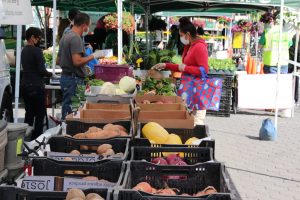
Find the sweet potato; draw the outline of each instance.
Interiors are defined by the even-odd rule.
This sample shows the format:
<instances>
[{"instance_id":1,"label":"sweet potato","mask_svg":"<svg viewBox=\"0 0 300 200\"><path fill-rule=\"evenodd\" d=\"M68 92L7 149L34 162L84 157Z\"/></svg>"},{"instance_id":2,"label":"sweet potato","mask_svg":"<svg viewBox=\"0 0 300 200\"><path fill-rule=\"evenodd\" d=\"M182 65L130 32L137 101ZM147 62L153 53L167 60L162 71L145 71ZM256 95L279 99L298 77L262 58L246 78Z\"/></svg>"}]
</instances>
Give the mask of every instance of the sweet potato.
<instances>
[{"instance_id":1,"label":"sweet potato","mask_svg":"<svg viewBox=\"0 0 300 200\"><path fill-rule=\"evenodd\" d=\"M80 152L77 150L73 150L69 153L71 154L78 155L80 155Z\"/></svg>"},{"instance_id":2,"label":"sweet potato","mask_svg":"<svg viewBox=\"0 0 300 200\"><path fill-rule=\"evenodd\" d=\"M73 175L74 173L74 171L70 170L65 170L64 173L66 175Z\"/></svg>"},{"instance_id":3,"label":"sweet potato","mask_svg":"<svg viewBox=\"0 0 300 200\"><path fill-rule=\"evenodd\" d=\"M89 150L96 151L97 151L98 147L99 146L89 146Z\"/></svg>"},{"instance_id":4,"label":"sweet potato","mask_svg":"<svg viewBox=\"0 0 300 200\"><path fill-rule=\"evenodd\" d=\"M86 138L86 134L84 133L79 133L75 135L74 134L73 138L78 139L85 139Z\"/></svg>"},{"instance_id":5,"label":"sweet potato","mask_svg":"<svg viewBox=\"0 0 300 200\"><path fill-rule=\"evenodd\" d=\"M102 129L97 127L93 127L95 126L91 127L88 129L89 130L84 133L89 133L101 131Z\"/></svg>"},{"instance_id":6,"label":"sweet potato","mask_svg":"<svg viewBox=\"0 0 300 200\"><path fill-rule=\"evenodd\" d=\"M128 133L126 132L121 130L120 132L120 136L125 137L129 136L128 135Z\"/></svg>"},{"instance_id":7,"label":"sweet potato","mask_svg":"<svg viewBox=\"0 0 300 200\"><path fill-rule=\"evenodd\" d=\"M121 131L127 132L126 128L120 125L115 125L113 126L117 128Z\"/></svg>"},{"instance_id":8,"label":"sweet potato","mask_svg":"<svg viewBox=\"0 0 300 200\"><path fill-rule=\"evenodd\" d=\"M80 150L89 150L89 147L85 145L80 145Z\"/></svg>"},{"instance_id":9,"label":"sweet potato","mask_svg":"<svg viewBox=\"0 0 300 200\"><path fill-rule=\"evenodd\" d=\"M97 149L97 153L101 155L107 151L108 149L112 149L112 145L110 144L104 144L100 145Z\"/></svg>"},{"instance_id":10,"label":"sweet potato","mask_svg":"<svg viewBox=\"0 0 300 200\"><path fill-rule=\"evenodd\" d=\"M72 172L75 174L80 175L84 175L86 174L82 171L76 170Z\"/></svg>"},{"instance_id":11,"label":"sweet potato","mask_svg":"<svg viewBox=\"0 0 300 200\"><path fill-rule=\"evenodd\" d=\"M150 193L152 193L152 188L150 184L146 182L141 182L139 183L132 189L145 192Z\"/></svg>"},{"instance_id":12,"label":"sweet potato","mask_svg":"<svg viewBox=\"0 0 300 200\"><path fill-rule=\"evenodd\" d=\"M109 149L104 153L101 155L106 156L110 156L115 155L115 153L113 149Z\"/></svg>"},{"instance_id":13,"label":"sweet potato","mask_svg":"<svg viewBox=\"0 0 300 200\"><path fill-rule=\"evenodd\" d=\"M66 157L62 160L67 161L73 161L72 158L68 157Z\"/></svg>"},{"instance_id":14,"label":"sweet potato","mask_svg":"<svg viewBox=\"0 0 300 200\"><path fill-rule=\"evenodd\" d=\"M85 195L82 190L78 189L75 189L73 188L69 190L66 197L66 200L71 200L77 198L85 200L83 199L85 199Z\"/></svg>"},{"instance_id":15,"label":"sweet potato","mask_svg":"<svg viewBox=\"0 0 300 200\"><path fill-rule=\"evenodd\" d=\"M162 189L157 191L156 194L161 195L169 195L167 196L172 195L176 195L176 193L174 192L175 191L169 188L165 189Z\"/></svg>"},{"instance_id":16,"label":"sweet potato","mask_svg":"<svg viewBox=\"0 0 300 200\"><path fill-rule=\"evenodd\" d=\"M86 196L85 200L104 200L101 196L95 193L90 193Z\"/></svg>"}]
</instances>

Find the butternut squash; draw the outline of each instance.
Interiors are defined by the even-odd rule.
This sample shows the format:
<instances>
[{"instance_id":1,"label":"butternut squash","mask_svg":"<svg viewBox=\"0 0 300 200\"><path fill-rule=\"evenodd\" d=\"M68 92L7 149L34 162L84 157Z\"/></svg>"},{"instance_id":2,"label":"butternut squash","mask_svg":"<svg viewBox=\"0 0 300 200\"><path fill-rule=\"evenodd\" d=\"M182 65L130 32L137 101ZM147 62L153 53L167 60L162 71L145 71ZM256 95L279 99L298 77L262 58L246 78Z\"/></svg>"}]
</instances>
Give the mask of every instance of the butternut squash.
<instances>
[{"instance_id":1,"label":"butternut squash","mask_svg":"<svg viewBox=\"0 0 300 200\"><path fill-rule=\"evenodd\" d=\"M158 144L165 144L169 136L169 134L162 126L157 123L153 122L148 122L142 129L142 133L144 137L148 139L153 141Z\"/></svg>"}]
</instances>

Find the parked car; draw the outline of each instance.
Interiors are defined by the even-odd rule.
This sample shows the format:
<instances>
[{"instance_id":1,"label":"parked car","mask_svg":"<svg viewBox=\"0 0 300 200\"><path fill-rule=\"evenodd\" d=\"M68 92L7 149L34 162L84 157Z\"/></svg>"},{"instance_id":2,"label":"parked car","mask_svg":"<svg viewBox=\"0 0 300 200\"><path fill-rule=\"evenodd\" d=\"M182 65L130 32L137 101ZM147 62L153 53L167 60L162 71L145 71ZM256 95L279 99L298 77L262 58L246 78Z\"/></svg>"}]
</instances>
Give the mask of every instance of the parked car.
<instances>
[{"instance_id":1,"label":"parked car","mask_svg":"<svg viewBox=\"0 0 300 200\"><path fill-rule=\"evenodd\" d=\"M6 49L4 41L4 39L1 39L0 42L0 106L1 104L0 113L0 119L4 119L10 122L14 121L13 120L13 116L12 95L12 90L10 76L10 68L7 60L6 53Z\"/></svg>"}]
</instances>

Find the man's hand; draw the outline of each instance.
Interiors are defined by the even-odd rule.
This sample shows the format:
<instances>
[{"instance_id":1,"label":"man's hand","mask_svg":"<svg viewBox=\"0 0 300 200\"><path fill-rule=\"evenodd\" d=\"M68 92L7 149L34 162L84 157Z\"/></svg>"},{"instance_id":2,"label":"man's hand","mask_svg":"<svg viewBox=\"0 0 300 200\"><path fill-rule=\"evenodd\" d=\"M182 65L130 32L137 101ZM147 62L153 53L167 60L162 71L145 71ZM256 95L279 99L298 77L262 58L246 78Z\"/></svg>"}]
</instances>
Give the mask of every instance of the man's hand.
<instances>
[{"instance_id":1,"label":"man's hand","mask_svg":"<svg viewBox=\"0 0 300 200\"><path fill-rule=\"evenodd\" d=\"M96 51L92 54L95 59L99 59L102 55L102 54L99 49L98 51Z\"/></svg>"}]
</instances>

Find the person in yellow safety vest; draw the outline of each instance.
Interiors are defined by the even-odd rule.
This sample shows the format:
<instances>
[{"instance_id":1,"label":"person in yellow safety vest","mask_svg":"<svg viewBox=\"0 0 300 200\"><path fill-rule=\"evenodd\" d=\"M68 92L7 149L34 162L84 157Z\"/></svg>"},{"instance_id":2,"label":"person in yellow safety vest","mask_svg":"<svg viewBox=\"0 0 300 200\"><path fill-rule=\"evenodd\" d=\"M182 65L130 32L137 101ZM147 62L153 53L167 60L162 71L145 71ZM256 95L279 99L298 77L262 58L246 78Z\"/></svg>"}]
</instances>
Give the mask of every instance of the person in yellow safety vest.
<instances>
[{"instance_id":1,"label":"person in yellow safety vest","mask_svg":"<svg viewBox=\"0 0 300 200\"><path fill-rule=\"evenodd\" d=\"M292 44L292 39L289 35L287 31L283 28L281 46L280 52L278 51L280 40L280 26L276 25L271 22L269 27L265 28L265 29L259 41L259 47L263 49L263 59L264 69L263 69L265 74L272 74L277 73L278 59L280 53L280 59L281 73L284 74L288 73L289 48Z\"/></svg>"}]
</instances>

